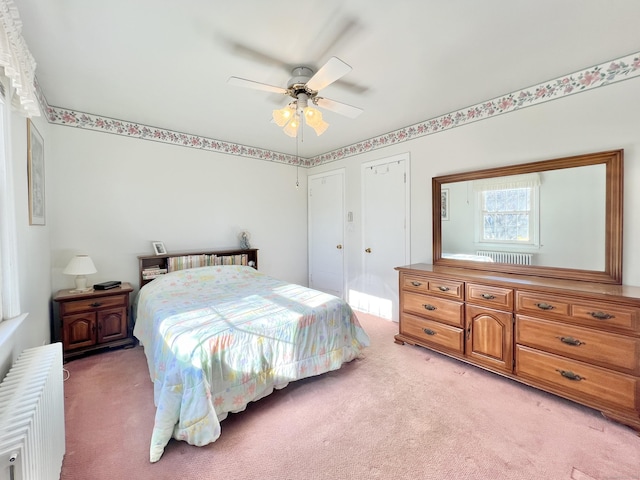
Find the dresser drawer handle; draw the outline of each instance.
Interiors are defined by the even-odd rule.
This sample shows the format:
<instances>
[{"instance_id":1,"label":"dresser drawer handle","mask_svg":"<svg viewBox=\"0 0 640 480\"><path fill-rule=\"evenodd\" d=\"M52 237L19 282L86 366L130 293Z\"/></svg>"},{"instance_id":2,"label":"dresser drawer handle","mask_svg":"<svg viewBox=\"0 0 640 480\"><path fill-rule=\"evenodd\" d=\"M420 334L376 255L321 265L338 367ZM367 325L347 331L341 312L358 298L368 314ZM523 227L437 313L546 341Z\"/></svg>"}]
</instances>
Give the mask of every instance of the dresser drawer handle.
<instances>
[{"instance_id":1,"label":"dresser drawer handle","mask_svg":"<svg viewBox=\"0 0 640 480\"><path fill-rule=\"evenodd\" d=\"M422 284L421 282L413 281L411 282L412 286L417 287L421 286Z\"/></svg>"},{"instance_id":2,"label":"dresser drawer handle","mask_svg":"<svg viewBox=\"0 0 640 480\"><path fill-rule=\"evenodd\" d=\"M425 334L432 336L437 334L436 333L436 332L430 329L426 328L423 329L423 330Z\"/></svg>"},{"instance_id":3,"label":"dresser drawer handle","mask_svg":"<svg viewBox=\"0 0 640 480\"><path fill-rule=\"evenodd\" d=\"M484 293L485 294L481 294L481 297L488 300L495 299L495 296L494 296L490 294Z\"/></svg>"},{"instance_id":4,"label":"dresser drawer handle","mask_svg":"<svg viewBox=\"0 0 640 480\"><path fill-rule=\"evenodd\" d=\"M95 308L95 307L99 307L103 304L99 302L95 302L88 305Z\"/></svg>"},{"instance_id":5,"label":"dresser drawer handle","mask_svg":"<svg viewBox=\"0 0 640 480\"><path fill-rule=\"evenodd\" d=\"M586 380L586 378L574 373L570 371L562 370L557 370L559 369L555 370L560 373L563 377L573 381L577 381Z\"/></svg>"},{"instance_id":6,"label":"dresser drawer handle","mask_svg":"<svg viewBox=\"0 0 640 480\"><path fill-rule=\"evenodd\" d=\"M615 318L615 316L604 312L599 311L597 312L587 312L588 314L597 319L604 320Z\"/></svg>"},{"instance_id":7,"label":"dresser drawer handle","mask_svg":"<svg viewBox=\"0 0 640 480\"><path fill-rule=\"evenodd\" d=\"M438 289L443 292L446 292L450 290L449 287L443 286L439 286Z\"/></svg>"},{"instance_id":8,"label":"dresser drawer handle","mask_svg":"<svg viewBox=\"0 0 640 480\"><path fill-rule=\"evenodd\" d=\"M432 311L436 310L437 308L436 306L429 304L423 304L422 306L427 310Z\"/></svg>"},{"instance_id":9,"label":"dresser drawer handle","mask_svg":"<svg viewBox=\"0 0 640 480\"><path fill-rule=\"evenodd\" d=\"M534 305L543 310L550 310L554 309L554 306L550 304L546 303L537 303Z\"/></svg>"},{"instance_id":10,"label":"dresser drawer handle","mask_svg":"<svg viewBox=\"0 0 640 480\"><path fill-rule=\"evenodd\" d=\"M585 344L585 342L583 342L570 336L566 337L562 336L564 337L556 337L560 339L560 341L568 345L575 346L579 346Z\"/></svg>"}]
</instances>

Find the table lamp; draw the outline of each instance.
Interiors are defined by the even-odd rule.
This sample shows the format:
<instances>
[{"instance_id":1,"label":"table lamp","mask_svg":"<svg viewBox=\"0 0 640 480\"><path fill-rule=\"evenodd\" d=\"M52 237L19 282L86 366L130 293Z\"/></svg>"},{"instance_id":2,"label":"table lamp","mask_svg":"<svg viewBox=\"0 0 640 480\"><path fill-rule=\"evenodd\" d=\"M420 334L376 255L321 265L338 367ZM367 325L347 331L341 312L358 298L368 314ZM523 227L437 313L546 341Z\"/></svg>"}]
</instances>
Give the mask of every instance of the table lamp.
<instances>
[{"instance_id":1,"label":"table lamp","mask_svg":"<svg viewBox=\"0 0 640 480\"><path fill-rule=\"evenodd\" d=\"M72 290L73 293L84 292L91 290L91 287L87 287L87 280L85 275L96 273L97 271L91 258L87 255L77 255L71 259L71 260L63 272L63 274L72 275L76 275L75 280L76 289Z\"/></svg>"}]
</instances>

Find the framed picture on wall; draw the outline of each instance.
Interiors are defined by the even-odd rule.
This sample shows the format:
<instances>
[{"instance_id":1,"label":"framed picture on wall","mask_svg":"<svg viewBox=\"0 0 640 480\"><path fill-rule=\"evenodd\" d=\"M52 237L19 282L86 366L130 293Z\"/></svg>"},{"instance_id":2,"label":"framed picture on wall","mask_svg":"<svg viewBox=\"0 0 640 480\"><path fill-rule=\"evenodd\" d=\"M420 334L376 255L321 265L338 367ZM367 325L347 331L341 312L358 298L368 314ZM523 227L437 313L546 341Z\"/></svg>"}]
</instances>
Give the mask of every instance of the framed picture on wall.
<instances>
[{"instance_id":1,"label":"framed picture on wall","mask_svg":"<svg viewBox=\"0 0 640 480\"><path fill-rule=\"evenodd\" d=\"M27 132L28 140L27 144L28 168L28 185L29 207L29 219L30 225L45 225L45 172L43 139L29 118L27 121Z\"/></svg>"},{"instance_id":2,"label":"framed picture on wall","mask_svg":"<svg viewBox=\"0 0 640 480\"><path fill-rule=\"evenodd\" d=\"M444 221L448 221L449 219L449 189L442 189L441 192L441 220Z\"/></svg>"}]
</instances>

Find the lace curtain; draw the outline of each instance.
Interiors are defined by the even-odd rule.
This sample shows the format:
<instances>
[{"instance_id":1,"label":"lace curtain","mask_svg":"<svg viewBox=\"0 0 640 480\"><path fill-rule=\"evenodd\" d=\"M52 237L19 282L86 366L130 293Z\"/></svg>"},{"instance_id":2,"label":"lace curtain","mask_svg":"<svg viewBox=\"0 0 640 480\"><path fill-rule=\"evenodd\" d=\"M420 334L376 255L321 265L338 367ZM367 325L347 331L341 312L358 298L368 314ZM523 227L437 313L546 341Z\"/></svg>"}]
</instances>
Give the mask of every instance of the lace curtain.
<instances>
[{"instance_id":1,"label":"lace curtain","mask_svg":"<svg viewBox=\"0 0 640 480\"><path fill-rule=\"evenodd\" d=\"M1 320L18 316L20 312L19 280L17 260L17 236L15 216L15 199L12 168L13 158L11 147L11 123L12 111L27 117L39 116L40 114L34 86L35 62L26 45L21 33L22 27L18 11L12 0L0 0L0 81L2 98L0 100L0 304Z\"/></svg>"},{"instance_id":2,"label":"lace curtain","mask_svg":"<svg viewBox=\"0 0 640 480\"><path fill-rule=\"evenodd\" d=\"M4 76L8 78L13 92L11 103L14 110L27 117L39 116L40 112L35 91L34 81L36 64L22 36L22 25L17 8L12 0L0 0L0 66L4 71Z\"/></svg>"}]
</instances>

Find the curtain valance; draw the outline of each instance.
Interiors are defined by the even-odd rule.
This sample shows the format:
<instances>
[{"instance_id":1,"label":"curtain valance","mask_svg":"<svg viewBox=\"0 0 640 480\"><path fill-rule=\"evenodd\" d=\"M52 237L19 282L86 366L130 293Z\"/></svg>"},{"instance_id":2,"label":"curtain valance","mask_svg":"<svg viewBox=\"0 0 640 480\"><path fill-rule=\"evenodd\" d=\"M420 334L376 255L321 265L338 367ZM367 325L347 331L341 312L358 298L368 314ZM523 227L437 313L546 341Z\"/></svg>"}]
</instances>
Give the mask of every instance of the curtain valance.
<instances>
[{"instance_id":1,"label":"curtain valance","mask_svg":"<svg viewBox=\"0 0 640 480\"><path fill-rule=\"evenodd\" d=\"M13 93L11 100L12 106L17 112L28 117L40 115L35 89L34 82L36 63L27 46L22 35L22 25L17 8L12 0L0 0L0 68L4 69L4 74L10 81Z\"/></svg>"},{"instance_id":2,"label":"curtain valance","mask_svg":"<svg viewBox=\"0 0 640 480\"><path fill-rule=\"evenodd\" d=\"M524 188L532 188L540 185L540 177L538 173L533 173L531 174L513 175L509 176L489 178L473 181L473 187L474 191L501 190Z\"/></svg>"}]
</instances>

